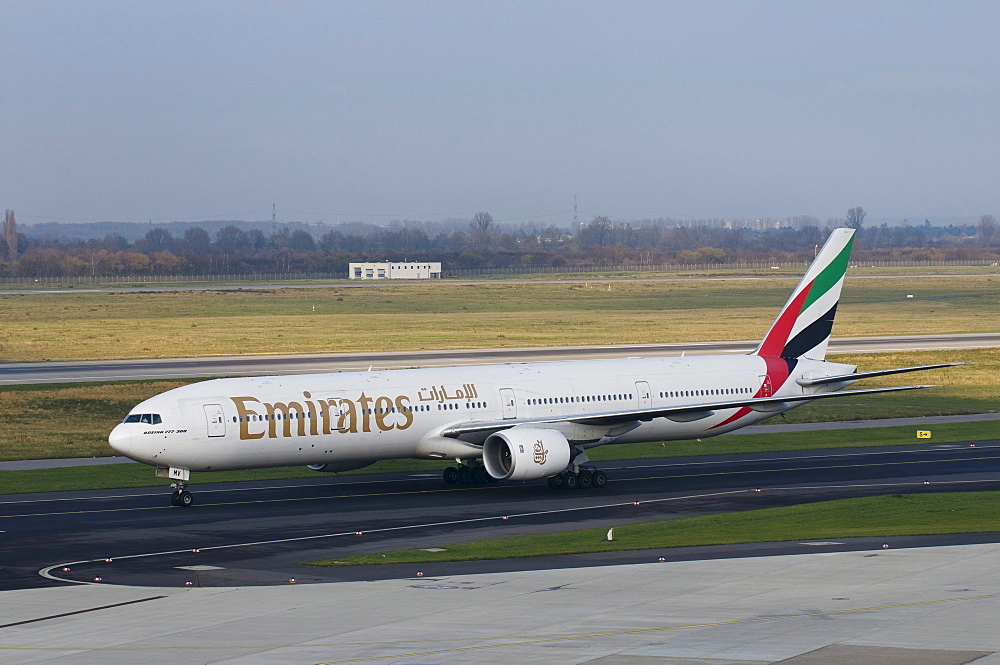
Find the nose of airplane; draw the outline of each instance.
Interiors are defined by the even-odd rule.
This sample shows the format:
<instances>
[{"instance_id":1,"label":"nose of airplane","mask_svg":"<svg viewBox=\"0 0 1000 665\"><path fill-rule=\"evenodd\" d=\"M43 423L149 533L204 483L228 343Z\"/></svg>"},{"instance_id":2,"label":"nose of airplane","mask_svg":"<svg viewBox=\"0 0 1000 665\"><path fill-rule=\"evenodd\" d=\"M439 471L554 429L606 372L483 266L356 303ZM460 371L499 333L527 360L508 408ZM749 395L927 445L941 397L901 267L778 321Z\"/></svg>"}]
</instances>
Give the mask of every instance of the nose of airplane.
<instances>
[{"instance_id":1,"label":"nose of airplane","mask_svg":"<svg viewBox=\"0 0 1000 665\"><path fill-rule=\"evenodd\" d=\"M109 444L117 453L127 456L131 449L132 437L128 427L119 423L112 431L109 436Z\"/></svg>"}]
</instances>

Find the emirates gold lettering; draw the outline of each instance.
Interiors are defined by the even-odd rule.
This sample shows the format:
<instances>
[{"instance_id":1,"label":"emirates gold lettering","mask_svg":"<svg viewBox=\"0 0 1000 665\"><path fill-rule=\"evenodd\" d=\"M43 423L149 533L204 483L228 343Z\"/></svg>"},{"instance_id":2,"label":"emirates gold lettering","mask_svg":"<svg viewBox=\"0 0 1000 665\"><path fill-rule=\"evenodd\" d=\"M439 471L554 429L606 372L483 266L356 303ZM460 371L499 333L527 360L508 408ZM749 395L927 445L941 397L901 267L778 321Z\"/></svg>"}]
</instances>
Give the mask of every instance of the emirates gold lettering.
<instances>
[{"instance_id":1,"label":"emirates gold lettering","mask_svg":"<svg viewBox=\"0 0 1000 665\"><path fill-rule=\"evenodd\" d=\"M309 426L310 434L314 436L318 435L318 419L317 410L312 401L306 401L307 415L307 419L309 422ZM308 400L312 395L308 392L303 392L303 396Z\"/></svg>"},{"instance_id":2,"label":"emirates gold lettering","mask_svg":"<svg viewBox=\"0 0 1000 665\"><path fill-rule=\"evenodd\" d=\"M353 401L346 399L341 399L337 400L330 400L331 404L336 401L341 410L341 414L338 421L338 431L341 433L357 433L357 416L356 407Z\"/></svg>"},{"instance_id":3,"label":"emirates gold lettering","mask_svg":"<svg viewBox=\"0 0 1000 665\"><path fill-rule=\"evenodd\" d=\"M374 401L375 421L376 426L382 431L387 431L395 428L395 424L387 424L386 419L391 413L393 406L392 398L381 396Z\"/></svg>"},{"instance_id":4,"label":"emirates gold lettering","mask_svg":"<svg viewBox=\"0 0 1000 665\"><path fill-rule=\"evenodd\" d=\"M407 395L370 397L363 392L355 399L342 398L314 399L310 392L303 392L304 401L266 402L251 396L230 397L236 409L239 425L239 436L241 440L252 440L266 437L273 438L339 433L350 433L398 430L408 429L414 423L414 415Z\"/></svg>"},{"instance_id":5,"label":"emirates gold lettering","mask_svg":"<svg viewBox=\"0 0 1000 665\"><path fill-rule=\"evenodd\" d=\"M297 435L302 437L306 435L305 426L304 411L302 405L297 402L276 402L272 404L263 403L266 409L269 422L269 438L277 438L277 427L280 422L283 426L282 436L287 437L291 436L292 419L297 421Z\"/></svg>"},{"instance_id":6,"label":"emirates gold lettering","mask_svg":"<svg viewBox=\"0 0 1000 665\"><path fill-rule=\"evenodd\" d=\"M362 392L358 399L361 408L362 422L362 428L363 432L370 432L370 420L372 399Z\"/></svg>"},{"instance_id":7,"label":"emirates gold lettering","mask_svg":"<svg viewBox=\"0 0 1000 665\"><path fill-rule=\"evenodd\" d=\"M235 397L230 399L235 403L239 419L240 440L247 440L257 439L265 437L265 432L250 432L251 416L256 416L260 414L256 411L245 404L249 402L260 404L254 397Z\"/></svg>"}]
</instances>

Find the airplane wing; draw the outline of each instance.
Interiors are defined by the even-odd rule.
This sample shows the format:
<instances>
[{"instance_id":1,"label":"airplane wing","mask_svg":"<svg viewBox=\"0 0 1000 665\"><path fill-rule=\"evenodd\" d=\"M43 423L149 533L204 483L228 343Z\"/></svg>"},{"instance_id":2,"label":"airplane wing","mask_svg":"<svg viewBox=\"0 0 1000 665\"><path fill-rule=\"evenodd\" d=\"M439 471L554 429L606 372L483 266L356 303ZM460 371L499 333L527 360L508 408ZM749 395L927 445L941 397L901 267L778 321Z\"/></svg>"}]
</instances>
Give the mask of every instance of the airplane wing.
<instances>
[{"instance_id":1,"label":"airplane wing","mask_svg":"<svg viewBox=\"0 0 1000 665\"><path fill-rule=\"evenodd\" d=\"M760 412L776 412L785 410L793 404L835 397L864 395L936 387L932 385L911 385L894 387L841 391L803 395L713 401L688 405L625 410L563 416L555 418L527 418L486 421L470 421L445 429L441 435L446 437L484 440L489 434L516 426L567 423L596 426L610 426L636 424L658 418L666 418L679 422L690 422L712 416L719 410L747 408Z\"/></svg>"},{"instance_id":2,"label":"airplane wing","mask_svg":"<svg viewBox=\"0 0 1000 665\"><path fill-rule=\"evenodd\" d=\"M798 379L797 383L803 387L821 385L850 381L852 382L860 379L934 369L964 365L967 363L959 362L954 363L946 363L879 370L841 375L816 378L806 378Z\"/></svg>"}]
</instances>

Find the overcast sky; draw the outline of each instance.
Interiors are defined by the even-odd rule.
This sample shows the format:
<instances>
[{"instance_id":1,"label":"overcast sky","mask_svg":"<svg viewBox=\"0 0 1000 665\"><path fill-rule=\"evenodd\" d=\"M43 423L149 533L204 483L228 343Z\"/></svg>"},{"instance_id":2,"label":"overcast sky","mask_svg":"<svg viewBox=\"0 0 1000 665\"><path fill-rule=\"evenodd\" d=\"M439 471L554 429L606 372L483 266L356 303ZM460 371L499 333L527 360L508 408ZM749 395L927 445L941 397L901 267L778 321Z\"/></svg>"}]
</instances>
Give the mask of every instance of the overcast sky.
<instances>
[{"instance_id":1,"label":"overcast sky","mask_svg":"<svg viewBox=\"0 0 1000 665\"><path fill-rule=\"evenodd\" d=\"M19 222L266 219L275 201L282 220L326 221L461 218L487 209L499 220L529 219L566 225L577 195L581 220L601 213L614 217L843 217L850 206L862 205L871 219L1000 216L1000 2L507 2L128 2L0 0L0 208L14 208Z\"/></svg>"}]
</instances>

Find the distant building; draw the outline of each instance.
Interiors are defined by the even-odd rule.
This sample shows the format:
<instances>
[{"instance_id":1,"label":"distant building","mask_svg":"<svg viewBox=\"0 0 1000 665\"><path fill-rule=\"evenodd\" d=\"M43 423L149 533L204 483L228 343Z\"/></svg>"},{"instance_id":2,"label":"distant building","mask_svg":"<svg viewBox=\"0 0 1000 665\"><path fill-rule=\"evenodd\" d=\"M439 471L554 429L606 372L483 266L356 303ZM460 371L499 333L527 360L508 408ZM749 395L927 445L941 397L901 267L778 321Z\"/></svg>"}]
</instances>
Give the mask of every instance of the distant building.
<instances>
[{"instance_id":1,"label":"distant building","mask_svg":"<svg viewBox=\"0 0 1000 665\"><path fill-rule=\"evenodd\" d=\"M426 262L412 263L408 262L396 263L387 262L383 263L353 263L349 263L349 278L365 280L373 279L377 280L384 279L441 279L441 262Z\"/></svg>"}]
</instances>

